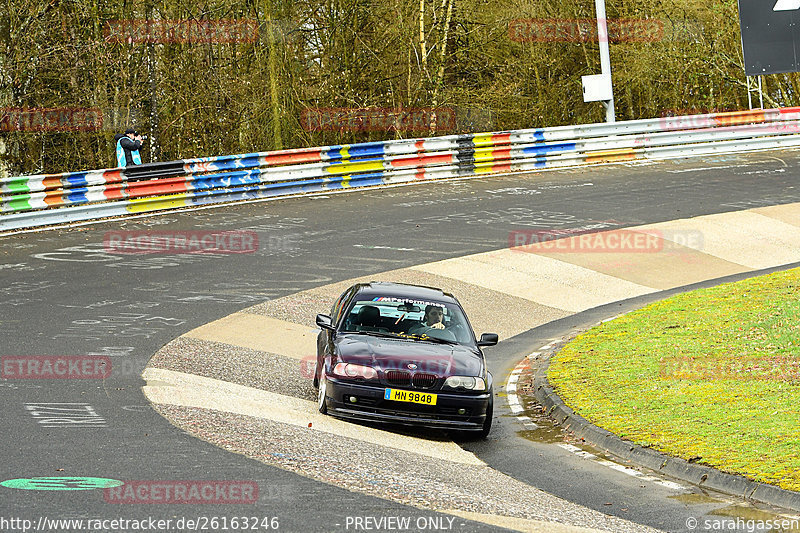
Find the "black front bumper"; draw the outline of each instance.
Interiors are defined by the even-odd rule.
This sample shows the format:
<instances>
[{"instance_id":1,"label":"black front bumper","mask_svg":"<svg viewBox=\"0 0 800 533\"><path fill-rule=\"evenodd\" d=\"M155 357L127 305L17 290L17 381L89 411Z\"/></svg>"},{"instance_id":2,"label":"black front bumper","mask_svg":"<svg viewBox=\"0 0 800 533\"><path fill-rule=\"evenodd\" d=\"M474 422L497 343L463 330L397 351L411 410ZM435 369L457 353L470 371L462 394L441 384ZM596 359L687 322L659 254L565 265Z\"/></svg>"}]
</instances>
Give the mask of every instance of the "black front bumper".
<instances>
[{"instance_id":1,"label":"black front bumper","mask_svg":"<svg viewBox=\"0 0 800 533\"><path fill-rule=\"evenodd\" d=\"M433 406L394 401L384 399L384 394L387 387L378 385L369 385L340 381L327 377L326 405L329 414L336 417L359 420L446 429L465 430L482 430L491 393L468 394L436 390L414 390L414 392L427 392L437 395L437 404ZM350 401L350 396L358 400L354 403ZM465 414L459 414L460 409L466 410Z\"/></svg>"}]
</instances>

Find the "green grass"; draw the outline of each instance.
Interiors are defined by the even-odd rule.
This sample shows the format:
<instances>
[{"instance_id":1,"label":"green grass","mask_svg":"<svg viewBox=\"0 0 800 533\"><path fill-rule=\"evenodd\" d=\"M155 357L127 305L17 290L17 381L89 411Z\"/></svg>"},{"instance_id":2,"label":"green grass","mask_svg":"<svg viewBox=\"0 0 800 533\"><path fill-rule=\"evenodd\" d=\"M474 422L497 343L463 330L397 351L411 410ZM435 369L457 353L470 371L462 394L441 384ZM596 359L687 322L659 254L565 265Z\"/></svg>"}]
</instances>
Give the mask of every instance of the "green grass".
<instances>
[{"instance_id":1,"label":"green grass","mask_svg":"<svg viewBox=\"0 0 800 533\"><path fill-rule=\"evenodd\" d=\"M566 345L552 361L547 377L567 404L584 417L626 439L660 451L791 490L800 490L800 293L800 269L795 269L671 297L589 330Z\"/></svg>"}]
</instances>

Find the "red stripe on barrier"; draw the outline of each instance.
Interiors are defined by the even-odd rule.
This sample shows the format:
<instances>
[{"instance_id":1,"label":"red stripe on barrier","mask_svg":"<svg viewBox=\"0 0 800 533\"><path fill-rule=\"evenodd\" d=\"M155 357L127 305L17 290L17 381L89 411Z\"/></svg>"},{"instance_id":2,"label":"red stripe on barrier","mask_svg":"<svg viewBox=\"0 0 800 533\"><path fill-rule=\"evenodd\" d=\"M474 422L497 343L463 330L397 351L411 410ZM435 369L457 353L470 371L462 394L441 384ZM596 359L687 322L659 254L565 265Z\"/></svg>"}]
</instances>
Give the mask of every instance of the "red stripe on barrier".
<instances>
[{"instance_id":1,"label":"red stripe on barrier","mask_svg":"<svg viewBox=\"0 0 800 533\"><path fill-rule=\"evenodd\" d=\"M122 182L124 179L120 170L111 170L103 172L103 177L106 183L115 183Z\"/></svg>"},{"instance_id":2,"label":"red stripe on barrier","mask_svg":"<svg viewBox=\"0 0 800 533\"><path fill-rule=\"evenodd\" d=\"M391 168L402 168L417 167L425 165L439 163L443 164L456 162L453 154L445 154L443 155L425 155L413 157L405 157L389 161Z\"/></svg>"},{"instance_id":3,"label":"red stripe on barrier","mask_svg":"<svg viewBox=\"0 0 800 533\"><path fill-rule=\"evenodd\" d=\"M267 166L291 163L310 163L322 161L320 149L315 151L308 153L277 154L273 154L259 158L259 162L263 165Z\"/></svg>"},{"instance_id":4,"label":"red stripe on barrier","mask_svg":"<svg viewBox=\"0 0 800 533\"><path fill-rule=\"evenodd\" d=\"M123 199L127 197L127 195L123 187L118 186L106 187L102 192L105 198L109 200L114 200Z\"/></svg>"},{"instance_id":5,"label":"red stripe on barrier","mask_svg":"<svg viewBox=\"0 0 800 533\"><path fill-rule=\"evenodd\" d=\"M495 144L510 144L511 140L511 133L504 133L502 134L493 134L492 139Z\"/></svg>"},{"instance_id":6,"label":"red stripe on barrier","mask_svg":"<svg viewBox=\"0 0 800 533\"><path fill-rule=\"evenodd\" d=\"M492 158L495 160L510 159L511 155L511 147L505 148L492 150Z\"/></svg>"},{"instance_id":7,"label":"red stripe on barrier","mask_svg":"<svg viewBox=\"0 0 800 533\"><path fill-rule=\"evenodd\" d=\"M130 193L141 187L148 188L156 185L171 186L176 185L179 187L183 186L185 189L179 189L175 192L181 192L181 190L188 190L188 182L191 180L184 177L175 177L171 178L156 178L148 180L138 181L127 181L110 184L106 186L103 195L110 199L127 198L135 195Z\"/></svg>"},{"instance_id":8,"label":"red stripe on barrier","mask_svg":"<svg viewBox=\"0 0 800 533\"><path fill-rule=\"evenodd\" d=\"M187 181L175 183L163 183L168 180L149 180L145 182L138 183L134 186L127 186L127 196L131 198L145 197L163 194L171 194L189 191Z\"/></svg>"}]
</instances>

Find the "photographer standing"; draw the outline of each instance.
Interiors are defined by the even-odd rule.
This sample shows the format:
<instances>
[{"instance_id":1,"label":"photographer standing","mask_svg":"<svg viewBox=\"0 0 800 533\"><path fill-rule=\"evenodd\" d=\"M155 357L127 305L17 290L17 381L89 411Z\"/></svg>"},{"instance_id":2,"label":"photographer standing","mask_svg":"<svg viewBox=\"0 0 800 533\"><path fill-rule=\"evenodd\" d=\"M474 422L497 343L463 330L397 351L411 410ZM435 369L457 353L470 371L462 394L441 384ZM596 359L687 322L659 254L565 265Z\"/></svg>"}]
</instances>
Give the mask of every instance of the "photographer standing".
<instances>
[{"instance_id":1,"label":"photographer standing","mask_svg":"<svg viewBox=\"0 0 800 533\"><path fill-rule=\"evenodd\" d=\"M144 138L132 128L129 128L123 133L116 134L114 138L116 145L116 158L118 167L124 167L142 164L141 158L139 152Z\"/></svg>"}]
</instances>

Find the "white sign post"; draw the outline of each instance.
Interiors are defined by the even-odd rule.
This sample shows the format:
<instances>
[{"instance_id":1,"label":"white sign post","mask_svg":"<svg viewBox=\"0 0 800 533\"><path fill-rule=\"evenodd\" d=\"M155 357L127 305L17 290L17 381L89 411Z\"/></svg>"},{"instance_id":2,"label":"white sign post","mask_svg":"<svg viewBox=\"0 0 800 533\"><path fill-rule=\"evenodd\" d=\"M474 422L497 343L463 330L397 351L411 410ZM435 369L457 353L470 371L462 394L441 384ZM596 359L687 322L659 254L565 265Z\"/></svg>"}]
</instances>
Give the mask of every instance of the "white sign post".
<instances>
[{"instance_id":1,"label":"white sign post","mask_svg":"<svg viewBox=\"0 0 800 533\"><path fill-rule=\"evenodd\" d=\"M609 50L609 41L604 0L595 0L601 64L601 75L582 76L584 102L601 101L606 109L606 122L615 123L615 114Z\"/></svg>"}]
</instances>

